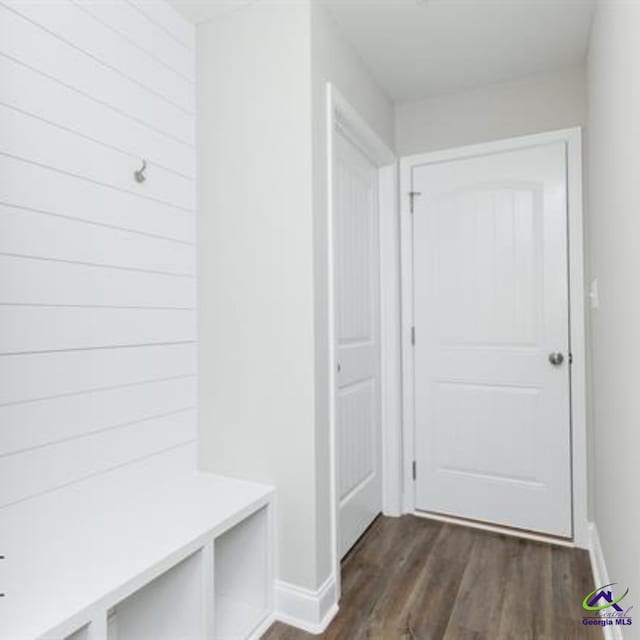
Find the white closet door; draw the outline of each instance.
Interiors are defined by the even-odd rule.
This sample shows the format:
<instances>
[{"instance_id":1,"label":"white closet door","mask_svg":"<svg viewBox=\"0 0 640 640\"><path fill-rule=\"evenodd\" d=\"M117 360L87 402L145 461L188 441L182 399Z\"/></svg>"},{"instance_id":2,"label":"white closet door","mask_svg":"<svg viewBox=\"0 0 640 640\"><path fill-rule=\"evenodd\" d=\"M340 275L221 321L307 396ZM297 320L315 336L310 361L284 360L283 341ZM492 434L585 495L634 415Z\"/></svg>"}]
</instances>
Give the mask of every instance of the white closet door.
<instances>
[{"instance_id":1,"label":"white closet door","mask_svg":"<svg viewBox=\"0 0 640 640\"><path fill-rule=\"evenodd\" d=\"M566 537L572 536L571 506L570 401L566 155L563 142L531 148L414 167L411 188L415 191L414 226L415 391L417 480L415 505L420 509Z\"/></svg>"},{"instance_id":2,"label":"white closet door","mask_svg":"<svg viewBox=\"0 0 640 640\"><path fill-rule=\"evenodd\" d=\"M339 546L341 555L345 554L381 510L380 442L379 323L378 172L361 151L342 135L335 136L334 229L334 268L336 355L338 366L336 377L336 429L337 433L339 504Z\"/></svg>"}]
</instances>

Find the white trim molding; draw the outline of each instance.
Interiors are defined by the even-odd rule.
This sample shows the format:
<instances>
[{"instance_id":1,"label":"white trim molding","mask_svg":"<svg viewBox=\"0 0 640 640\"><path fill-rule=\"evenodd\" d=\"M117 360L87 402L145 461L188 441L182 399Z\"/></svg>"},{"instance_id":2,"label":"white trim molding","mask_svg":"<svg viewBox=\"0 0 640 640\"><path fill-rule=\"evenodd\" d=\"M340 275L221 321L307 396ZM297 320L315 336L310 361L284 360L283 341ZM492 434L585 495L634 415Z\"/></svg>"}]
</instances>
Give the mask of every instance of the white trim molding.
<instances>
[{"instance_id":1,"label":"white trim molding","mask_svg":"<svg viewBox=\"0 0 640 640\"><path fill-rule=\"evenodd\" d=\"M250 634L246 640L260 640L265 634L276 620L275 616L271 612Z\"/></svg>"},{"instance_id":2,"label":"white trim molding","mask_svg":"<svg viewBox=\"0 0 640 640\"><path fill-rule=\"evenodd\" d=\"M597 528L594 522L588 523L589 545L589 553L594 581L594 589L611 583L601 545ZM605 640L624 640L621 626L607 626L603 627L603 631Z\"/></svg>"},{"instance_id":3,"label":"white trim molding","mask_svg":"<svg viewBox=\"0 0 640 640\"><path fill-rule=\"evenodd\" d=\"M402 515L402 389L401 322L400 259L400 233L397 198L398 190L398 174L397 163L379 168L379 232L380 252L379 273L380 295L380 362L382 453L382 503L384 515L394 517Z\"/></svg>"},{"instance_id":4,"label":"white trim molding","mask_svg":"<svg viewBox=\"0 0 640 640\"><path fill-rule=\"evenodd\" d=\"M339 508L335 414L335 380L336 360L335 355L333 241L334 138L338 129L354 143L378 169L379 180L380 268L381 422L382 438L382 506L384 515L399 516L402 512L402 424L400 286L400 241L397 196L397 159L394 153L373 130L366 121L331 83L326 84L327 131L327 214L329 306L328 312L329 322L329 394L332 525L332 549L337 601L340 597L340 555L338 547Z\"/></svg>"},{"instance_id":5,"label":"white trim molding","mask_svg":"<svg viewBox=\"0 0 640 640\"><path fill-rule=\"evenodd\" d=\"M275 581L275 612L274 616L276 620L314 634L322 633L328 626L338 611L337 599L336 580L333 574L315 591L281 581Z\"/></svg>"},{"instance_id":6,"label":"white trim molding","mask_svg":"<svg viewBox=\"0 0 640 640\"><path fill-rule=\"evenodd\" d=\"M412 170L414 166L480 156L547 144L561 142L565 144L567 164L569 277L570 347L572 362L570 383L571 407L572 499L573 544L581 548L591 548L588 523L586 358L584 261L581 128L577 127L492 142L403 157L400 162L400 212L402 305L403 449L403 512L411 513L415 512L415 483L412 476L412 465L415 453L414 434L415 427L414 404L415 387L411 338L411 328L413 324L413 236L409 192L411 188Z\"/></svg>"}]
</instances>

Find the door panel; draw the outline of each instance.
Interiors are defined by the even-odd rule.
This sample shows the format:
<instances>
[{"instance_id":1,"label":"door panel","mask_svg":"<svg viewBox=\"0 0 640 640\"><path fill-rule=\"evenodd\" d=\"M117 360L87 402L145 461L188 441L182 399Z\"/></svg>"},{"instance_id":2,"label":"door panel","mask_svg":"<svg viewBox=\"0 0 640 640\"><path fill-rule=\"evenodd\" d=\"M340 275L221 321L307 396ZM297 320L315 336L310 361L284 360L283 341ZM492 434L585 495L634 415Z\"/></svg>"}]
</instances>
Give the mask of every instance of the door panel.
<instances>
[{"instance_id":1,"label":"door panel","mask_svg":"<svg viewBox=\"0 0 640 640\"><path fill-rule=\"evenodd\" d=\"M347 496L363 482L367 480L376 470L374 444L371 429L375 423L376 401L376 391L374 382L370 379L363 382L345 386L340 390L338 404L339 411L338 422L341 426L341 442L339 466L341 471L340 476L340 495L343 500Z\"/></svg>"},{"instance_id":2,"label":"door panel","mask_svg":"<svg viewBox=\"0 0 640 640\"><path fill-rule=\"evenodd\" d=\"M339 503L339 546L341 555L345 554L381 510L379 374L379 323L378 294L379 280L377 170L351 142L338 133L335 146L334 227L334 269L336 352L337 363L335 416L336 420Z\"/></svg>"},{"instance_id":3,"label":"door panel","mask_svg":"<svg viewBox=\"0 0 640 640\"><path fill-rule=\"evenodd\" d=\"M565 144L559 143L413 168L412 190L421 193L414 201L414 304L416 339L414 353L417 469L416 506L420 509L570 537L571 525L567 223ZM566 358L561 366L552 366L547 356L559 350Z\"/></svg>"}]
</instances>

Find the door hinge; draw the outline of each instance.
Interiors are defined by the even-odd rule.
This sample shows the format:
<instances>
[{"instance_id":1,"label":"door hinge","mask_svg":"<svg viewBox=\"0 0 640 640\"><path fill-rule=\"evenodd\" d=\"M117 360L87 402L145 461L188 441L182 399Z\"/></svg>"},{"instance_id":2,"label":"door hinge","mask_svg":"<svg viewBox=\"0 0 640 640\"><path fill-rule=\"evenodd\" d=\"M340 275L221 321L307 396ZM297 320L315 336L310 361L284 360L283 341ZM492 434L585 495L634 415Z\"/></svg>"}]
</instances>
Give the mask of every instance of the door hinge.
<instances>
[{"instance_id":1,"label":"door hinge","mask_svg":"<svg viewBox=\"0 0 640 640\"><path fill-rule=\"evenodd\" d=\"M573 355L574 354L570 353L568 355L568 361L570 365L573 364Z\"/></svg>"},{"instance_id":2,"label":"door hinge","mask_svg":"<svg viewBox=\"0 0 640 640\"><path fill-rule=\"evenodd\" d=\"M415 460L412 463L412 475L414 482L417 478L417 464Z\"/></svg>"},{"instance_id":3,"label":"door hinge","mask_svg":"<svg viewBox=\"0 0 640 640\"><path fill-rule=\"evenodd\" d=\"M416 335L415 326L412 326L411 329L411 345L414 346L415 346L416 340Z\"/></svg>"},{"instance_id":4,"label":"door hinge","mask_svg":"<svg viewBox=\"0 0 640 640\"><path fill-rule=\"evenodd\" d=\"M413 215L414 211L414 207L415 199L418 196L422 195L421 192L414 191L410 191L408 194L410 199L410 211Z\"/></svg>"}]
</instances>

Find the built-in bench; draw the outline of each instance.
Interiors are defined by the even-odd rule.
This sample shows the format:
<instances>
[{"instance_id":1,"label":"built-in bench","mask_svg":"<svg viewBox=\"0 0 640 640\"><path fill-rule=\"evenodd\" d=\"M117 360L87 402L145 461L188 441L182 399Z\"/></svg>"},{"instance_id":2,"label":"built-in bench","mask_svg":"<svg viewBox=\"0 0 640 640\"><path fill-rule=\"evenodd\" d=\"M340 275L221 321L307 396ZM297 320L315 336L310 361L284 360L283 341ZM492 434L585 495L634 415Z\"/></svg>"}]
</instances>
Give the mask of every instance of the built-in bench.
<instances>
[{"instance_id":1,"label":"built-in bench","mask_svg":"<svg viewBox=\"0 0 640 640\"><path fill-rule=\"evenodd\" d=\"M0 511L0 593L0 639L5 640L242 640L256 636L268 624L272 608L273 488L266 486L188 470L190 463L158 456L13 505Z\"/></svg>"}]
</instances>

